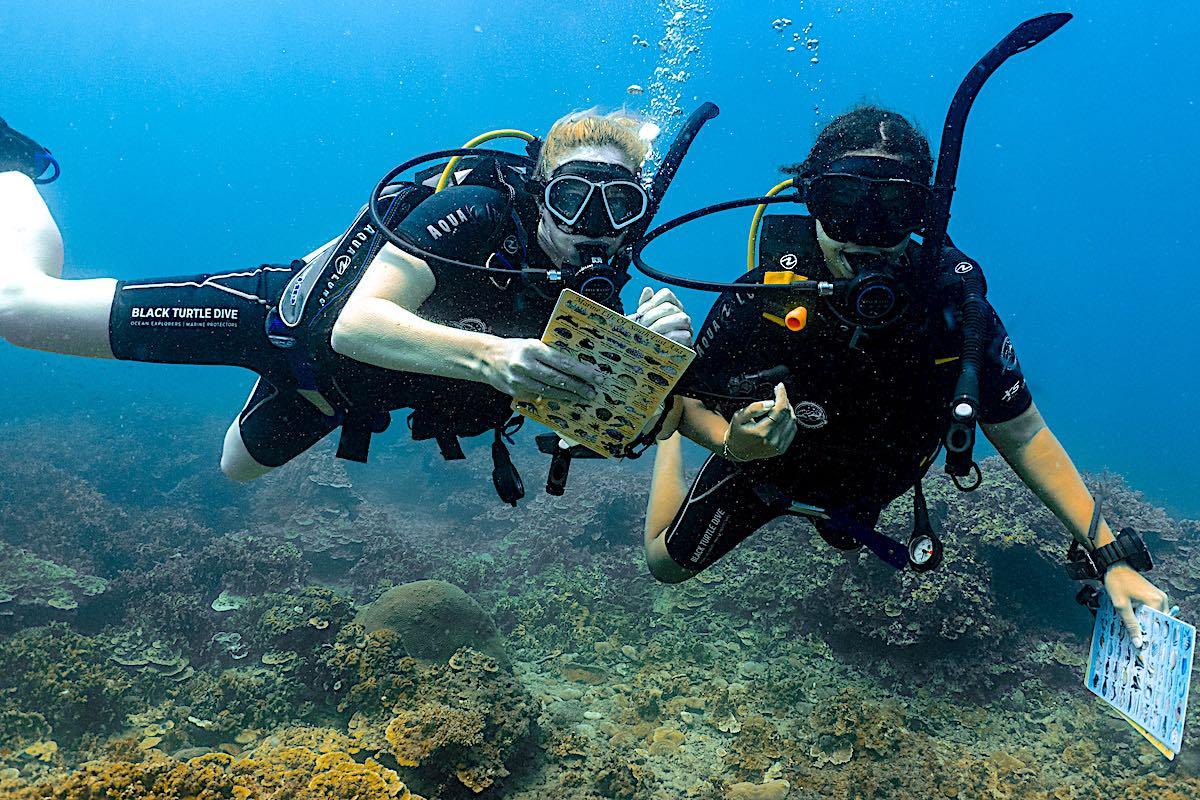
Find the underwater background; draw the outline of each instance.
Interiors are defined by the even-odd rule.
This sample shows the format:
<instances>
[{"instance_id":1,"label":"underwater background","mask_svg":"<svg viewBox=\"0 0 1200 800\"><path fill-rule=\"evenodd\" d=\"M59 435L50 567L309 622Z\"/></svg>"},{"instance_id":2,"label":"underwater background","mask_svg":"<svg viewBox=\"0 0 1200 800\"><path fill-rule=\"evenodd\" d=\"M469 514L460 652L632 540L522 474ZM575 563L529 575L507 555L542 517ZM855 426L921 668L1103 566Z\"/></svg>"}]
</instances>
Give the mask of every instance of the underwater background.
<instances>
[{"instance_id":1,"label":"underwater background","mask_svg":"<svg viewBox=\"0 0 1200 800\"><path fill-rule=\"evenodd\" d=\"M697 580L676 588L654 584L640 559L648 462L577 464L564 499L540 494L545 465L526 430L514 455L530 494L515 512L494 499L484 446L452 465L395 426L376 440L369 466L333 461L332 442L248 487L227 482L217 468L223 433L254 381L240 370L87 361L0 347L0 770L0 797L134 797L857 798L1200 798L1200 764L1188 747L1170 764L1083 691L1081 675L1090 623L1059 568L1068 535L995 458L980 492L959 496L935 468L926 489L946 506L947 563L933 576L897 575L866 556L848 558L827 549L805 523L773 524ZM1032 52L1014 57L985 87L968 125L950 235L987 270L990 297L1014 338L1039 408L1104 499L1112 522L1145 530L1159 565L1152 577L1191 616L1200 586L1200 441L1194 250L1199 12L1186 4L902 2L539 1L348 4L137 0L110 12L80 0L40 0L0 11L0 116L53 149L64 177L43 192L65 236L67 277L152 277L292 260L343 231L383 172L403 159L509 125L539 133L570 109L623 105L652 114L667 134L703 99L719 104L668 194L660 220L711 202L760 194L779 180L778 166L802 159L820 125L860 101L879 102L917 119L935 143L950 97L969 67L1020 20L1048 11L1074 11L1075 21ZM743 266L748 213L718 216L650 249L651 263L706 278L732 278ZM907 525L903 498L884 518L893 532ZM711 297L684 293L693 318L702 319Z\"/></svg>"}]
</instances>

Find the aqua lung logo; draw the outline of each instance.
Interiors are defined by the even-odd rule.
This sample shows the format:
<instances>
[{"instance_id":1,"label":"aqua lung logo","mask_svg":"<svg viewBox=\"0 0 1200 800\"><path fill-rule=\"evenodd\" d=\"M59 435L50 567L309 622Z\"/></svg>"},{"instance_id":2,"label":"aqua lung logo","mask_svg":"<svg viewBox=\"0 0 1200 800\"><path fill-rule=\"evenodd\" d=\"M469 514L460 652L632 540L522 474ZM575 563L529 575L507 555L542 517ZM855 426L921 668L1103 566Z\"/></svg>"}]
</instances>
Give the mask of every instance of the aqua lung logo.
<instances>
[{"instance_id":1,"label":"aqua lung logo","mask_svg":"<svg viewBox=\"0 0 1200 800\"><path fill-rule=\"evenodd\" d=\"M965 274L973 270L974 266L969 262L964 261L957 264L954 269L955 273L960 274Z\"/></svg>"},{"instance_id":2,"label":"aqua lung logo","mask_svg":"<svg viewBox=\"0 0 1200 800\"><path fill-rule=\"evenodd\" d=\"M505 253L509 255L513 255L517 252L519 244L515 235L509 235L502 241L502 248Z\"/></svg>"},{"instance_id":3,"label":"aqua lung logo","mask_svg":"<svg viewBox=\"0 0 1200 800\"><path fill-rule=\"evenodd\" d=\"M792 253L786 253L780 257L779 262L780 266L787 270L794 270L798 263L798 257Z\"/></svg>"},{"instance_id":4,"label":"aqua lung logo","mask_svg":"<svg viewBox=\"0 0 1200 800\"><path fill-rule=\"evenodd\" d=\"M354 257L362 246L367 243L376 232L373 225L367 224L355 233L339 247L341 253L332 259L330 266L325 269L326 282L318 302L320 306L325 306L344 275L351 267Z\"/></svg>"},{"instance_id":5,"label":"aqua lung logo","mask_svg":"<svg viewBox=\"0 0 1200 800\"><path fill-rule=\"evenodd\" d=\"M468 221L468 217L464 208L459 208L439 220L433 224L427 225L427 231L434 240L440 239L444 235L450 233L463 223Z\"/></svg>"},{"instance_id":6,"label":"aqua lung logo","mask_svg":"<svg viewBox=\"0 0 1200 800\"><path fill-rule=\"evenodd\" d=\"M795 404L793 408L797 423L808 429L818 429L827 425L828 421L827 415L823 407L813 401L802 401Z\"/></svg>"},{"instance_id":7,"label":"aqua lung logo","mask_svg":"<svg viewBox=\"0 0 1200 800\"><path fill-rule=\"evenodd\" d=\"M704 351L732 317L737 307L745 304L754 300L755 295L751 293L742 294L734 294L734 298L723 303L719 308L712 312L702 328L695 342L695 349L698 355L702 355Z\"/></svg>"}]
</instances>

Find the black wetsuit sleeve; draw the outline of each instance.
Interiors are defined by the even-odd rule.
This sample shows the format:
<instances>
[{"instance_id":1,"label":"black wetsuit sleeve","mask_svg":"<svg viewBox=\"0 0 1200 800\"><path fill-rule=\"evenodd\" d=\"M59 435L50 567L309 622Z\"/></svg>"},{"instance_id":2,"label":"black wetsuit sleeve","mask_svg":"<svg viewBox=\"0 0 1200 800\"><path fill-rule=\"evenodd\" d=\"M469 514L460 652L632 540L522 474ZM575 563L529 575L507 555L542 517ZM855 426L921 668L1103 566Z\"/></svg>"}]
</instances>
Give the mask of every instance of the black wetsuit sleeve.
<instances>
[{"instance_id":1,"label":"black wetsuit sleeve","mask_svg":"<svg viewBox=\"0 0 1200 800\"><path fill-rule=\"evenodd\" d=\"M992 329L986 348L980 378L981 421L990 424L1002 423L1013 419L1028 410L1033 401L1011 339L998 314L992 309Z\"/></svg>"},{"instance_id":2,"label":"black wetsuit sleeve","mask_svg":"<svg viewBox=\"0 0 1200 800\"><path fill-rule=\"evenodd\" d=\"M470 264L483 265L495 253L501 250L512 250L516 254L516 238L510 248L504 248L508 236L516 236L516 225L511 202L507 194L493 187L474 185L450 187L425 199L406 217L399 227L399 233L417 247L436 255ZM444 271L457 268L432 260L428 265L438 279Z\"/></svg>"}]
</instances>

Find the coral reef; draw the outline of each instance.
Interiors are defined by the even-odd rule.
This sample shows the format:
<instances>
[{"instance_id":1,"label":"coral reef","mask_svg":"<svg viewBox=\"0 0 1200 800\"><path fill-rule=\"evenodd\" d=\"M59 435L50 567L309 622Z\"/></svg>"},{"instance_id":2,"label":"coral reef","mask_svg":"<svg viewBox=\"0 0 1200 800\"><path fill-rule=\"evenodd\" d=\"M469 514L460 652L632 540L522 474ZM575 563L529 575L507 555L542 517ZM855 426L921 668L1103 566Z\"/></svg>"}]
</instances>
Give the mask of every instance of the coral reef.
<instances>
[{"instance_id":1,"label":"coral reef","mask_svg":"<svg viewBox=\"0 0 1200 800\"><path fill-rule=\"evenodd\" d=\"M462 647L470 647L506 664L507 660L495 623L476 601L458 587L445 581L425 580L400 585L386 591L359 614L356 620L368 632L386 628L398 634L408 654L420 660L444 662Z\"/></svg>"},{"instance_id":2,"label":"coral reef","mask_svg":"<svg viewBox=\"0 0 1200 800\"><path fill-rule=\"evenodd\" d=\"M79 574L75 569L43 559L24 549L0 541L0 616L11 616L19 612L26 625L34 621L28 619L30 608L69 611L79 608L80 603L104 592L108 584L103 578Z\"/></svg>"},{"instance_id":3,"label":"coral reef","mask_svg":"<svg viewBox=\"0 0 1200 800\"><path fill-rule=\"evenodd\" d=\"M514 675L491 656L464 647L442 663L420 662L409 656L399 635L387 627L368 633L358 624L346 626L324 661L333 681L330 689L342 699L338 707L343 712L353 712L348 729L359 745L386 763L388 756L400 767L413 768L414 782L439 797L454 797L465 788L476 794L510 773L509 763L529 742L532 717L529 699Z\"/></svg>"},{"instance_id":4,"label":"coral reef","mask_svg":"<svg viewBox=\"0 0 1200 800\"><path fill-rule=\"evenodd\" d=\"M35 733L62 743L74 744L86 735L95 736L119 730L127 714L161 688L158 681L145 677L136 681L110 659L101 642L74 632L63 623L53 623L48 626L24 630L0 642L0 668L4 689L0 696L0 718L14 726L4 728L4 739L25 740Z\"/></svg>"},{"instance_id":5,"label":"coral reef","mask_svg":"<svg viewBox=\"0 0 1200 800\"><path fill-rule=\"evenodd\" d=\"M519 511L498 504L487 480L486 444L465 464L442 465L435 452L382 448L370 470L406 475L404 481L365 481L321 448L254 487L206 487L194 462L126 430L115 441L147 449L148 486L131 487L105 467L103 435L75 421L81 453L51 444L57 467L0 440L0 657L0 798L402 798L407 797L596 800L815 800L828 797L1046 800L1200 797L1200 758L1186 749L1171 765L1078 686L1090 618L1071 601L1074 588L1059 573L1066 532L997 460L985 462L986 484L975 494L961 496L935 475L925 489L945 531L946 566L926 576L892 572L867 554L832 552L804 522L780 521L754 535L717 566L681 586L655 585L642 564L639 533L648 464L578 463L564 499L533 494ZM1187 608L1200 588L1200 522L1174 519L1112 475L1088 477L1114 526L1145 529L1159 565L1151 577ZM906 537L911 509L904 497L885 512L880 527ZM543 458L516 450L523 468L541 470ZM60 591L79 604L71 611L48 604Z\"/></svg>"},{"instance_id":6,"label":"coral reef","mask_svg":"<svg viewBox=\"0 0 1200 800\"><path fill-rule=\"evenodd\" d=\"M395 772L371 760L360 762L348 753L334 750L321 752L301 746L273 746L260 748L241 758L219 752L181 761L150 752L141 762L90 763L73 774L24 786L18 781L0 782L0 792L13 800L89 800L100 797L119 797L125 800L217 800L222 797L237 800L277 799L308 800L421 800L407 789Z\"/></svg>"}]
</instances>

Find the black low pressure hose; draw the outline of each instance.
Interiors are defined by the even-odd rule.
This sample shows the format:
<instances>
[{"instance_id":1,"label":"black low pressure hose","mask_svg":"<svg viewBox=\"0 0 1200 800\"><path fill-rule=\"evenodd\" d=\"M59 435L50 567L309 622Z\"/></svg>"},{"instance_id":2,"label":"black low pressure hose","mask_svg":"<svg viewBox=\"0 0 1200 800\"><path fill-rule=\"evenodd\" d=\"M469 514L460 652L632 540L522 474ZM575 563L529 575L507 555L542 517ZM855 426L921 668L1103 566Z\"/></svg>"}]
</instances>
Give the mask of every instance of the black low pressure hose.
<instances>
[{"instance_id":1,"label":"black low pressure hose","mask_svg":"<svg viewBox=\"0 0 1200 800\"><path fill-rule=\"evenodd\" d=\"M973 459L973 449L980 405L980 377L984 356L985 343L990 321L989 308L985 299L985 285L979 269L972 269L962 275L962 294L960 310L963 345L960 362L961 369L951 407L951 424L945 439L946 455L945 470L961 488L973 489L978 487L978 482L964 484L960 481L978 469Z\"/></svg>"}]
</instances>

